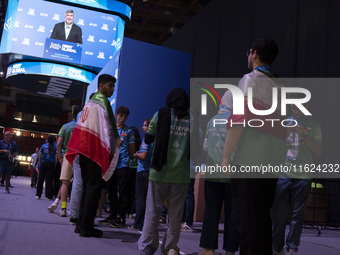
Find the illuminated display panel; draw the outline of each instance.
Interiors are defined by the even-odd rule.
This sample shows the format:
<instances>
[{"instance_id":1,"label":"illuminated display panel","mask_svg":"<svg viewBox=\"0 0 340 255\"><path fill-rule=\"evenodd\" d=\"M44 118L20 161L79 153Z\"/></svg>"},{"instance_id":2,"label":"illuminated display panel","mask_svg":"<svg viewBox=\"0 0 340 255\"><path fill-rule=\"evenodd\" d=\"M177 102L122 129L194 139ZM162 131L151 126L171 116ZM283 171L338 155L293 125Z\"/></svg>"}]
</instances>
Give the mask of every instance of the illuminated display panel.
<instances>
[{"instance_id":1,"label":"illuminated display panel","mask_svg":"<svg viewBox=\"0 0 340 255\"><path fill-rule=\"evenodd\" d=\"M16 1L9 1L1 47L1 53L14 53L57 61L102 68L120 50L123 38L125 21L118 16L66 5L47 1L31 1L26 0ZM70 9L73 9L75 15L74 22L82 30L82 44L53 39L49 39L55 24L65 21L65 12Z\"/></svg>"}]
</instances>

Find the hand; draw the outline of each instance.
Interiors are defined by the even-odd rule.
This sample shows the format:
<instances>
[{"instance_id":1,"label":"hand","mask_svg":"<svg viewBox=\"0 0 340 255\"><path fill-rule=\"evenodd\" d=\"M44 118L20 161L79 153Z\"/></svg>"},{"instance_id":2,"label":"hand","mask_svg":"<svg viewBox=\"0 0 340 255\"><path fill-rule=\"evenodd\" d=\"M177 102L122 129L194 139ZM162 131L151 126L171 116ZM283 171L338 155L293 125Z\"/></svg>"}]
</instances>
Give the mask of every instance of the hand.
<instances>
[{"instance_id":1,"label":"hand","mask_svg":"<svg viewBox=\"0 0 340 255\"><path fill-rule=\"evenodd\" d=\"M133 157L136 159L140 158L138 157L139 151L137 151L137 152L133 154Z\"/></svg>"},{"instance_id":2,"label":"hand","mask_svg":"<svg viewBox=\"0 0 340 255\"><path fill-rule=\"evenodd\" d=\"M227 168L229 167L231 163L231 159L230 157L226 157L224 156L222 160L221 167L221 168L225 167L223 168ZM226 175L229 176L233 174L232 172L222 172Z\"/></svg>"},{"instance_id":3,"label":"hand","mask_svg":"<svg viewBox=\"0 0 340 255\"><path fill-rule=\"evenodd\" d=\"M307 130L306 129L301 127L302 126L297 125L295 128L295 131L300 137L305 138L307 134Z\"/></svg>"}]
</instances>

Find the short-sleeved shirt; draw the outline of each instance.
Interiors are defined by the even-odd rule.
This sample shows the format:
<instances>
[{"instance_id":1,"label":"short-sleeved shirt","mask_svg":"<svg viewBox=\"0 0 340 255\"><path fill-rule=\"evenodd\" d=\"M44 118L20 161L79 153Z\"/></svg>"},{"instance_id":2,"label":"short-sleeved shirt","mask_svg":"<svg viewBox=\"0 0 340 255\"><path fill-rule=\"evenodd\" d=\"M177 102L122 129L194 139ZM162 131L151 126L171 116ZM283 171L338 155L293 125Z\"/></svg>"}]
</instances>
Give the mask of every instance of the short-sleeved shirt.
<instances>
[{"instance_id":1,"label":"short-sleeved shirt","mask_svg":"<svg viewBox=\"0 0 340 255\"><path fill-rule=\"evenodd\" d=\"M14 154L14 153L18 152L18 148L16 143L12 140L11 139L9 144L8 144L4 141L6 140L1 140L0 143L0 150L8 150L10 151L10 155ZM9 158L7 153L1 153L0 156L0 160L4 161L5 162L10 162Z\"/></svg>"},{"instance_id":2,"label":"short-sleeved shirt","mask_svg":"<svg viewBox=\"0 0 340 255\"><path fill-rule=\"evenodd\" d=\"M67 151L67 146L74 128L76 125L76 121L73 120L73 121L67 123L62 126L58 134L58 136L63 138L64 140L62 148L64 153L64 155Z\"/></svg>"},{"instance_id":3,"label":"short-sleeved shirt","mask_svg":"<svg viewBox=\"0 0 340 255\"><path fill-rule=\"evenodd\" d=\"M146 144L143 137L143 140L139 149L139 153L146 152L147 152L147 156L145 160L139 159L137 160L138 164L137 169L137 173L140 172L145 171L149 171L151 163L152 154L153 150L153 143L151 144Z\"/></svg>"},{"instance_id":4,"label":"short-sleeved shirt","mask_svg":"<svg viewBox=\"0 0 340 255\"><path fill-rule=\"evenodd\" d=\"M49 147L49 143L45 143L44 146L43 144L40 150L41 156L41 162L45 162L49 161L50 162L55 163L56 147L55 143L54 145L53 143L53 152L50 156L48 148Z\"/></svg>"},{"instance_id":5,"label":"short-sleeved shirt","mask_svg":"<svg viewBox=\"0 0 340 255\"><path fill-rule=\"evenodd\" d=\"M286 150L285 141L261 130L247 126L246 126L243 131L242 135L236 148L232 156L232 162L234 165L253 166L259 166L263 164L275 166L284 165ZM253 95L254 98L260 97L263 99L265 91L271 91L271 89L275 87L279 88L278 84L266 75L256 70L243 76L238 85L246 97L249 89L248 88L252 87ZM265 99L271 98L271 94ZM228 105L232 105L231 101ZM271 131L276 130L275 129L269 130Z\"/></svg>"},{"instance_id":6,"label":"short-sleeved shirt","mask_svg":"<svg viewBox=\"0 0 340 255\"><path fill-rule=\"evenodd\" d=\"M135 143L135 138L133 130L128 127L125 124L123 128L118 129L118 133L120 137L123 141L121 146L120 147L120 152L118 161L117 165L117 169L125 167L129 167L129 144L134 143Z\"/></svg>"},{"instance_id":7,"label":"short-sleeved shirt","mask_svg":"<svg viewBox=\"0 0 340 255\"><path fill-rule=\"evenodd\" d=\"M150 170L149 179L156 182L179 183L190 183L190 164L189 159L190 137L190 120L191 118L189 114L185 117L181 119L177 118L172 109L171 114L171 122L167 155L167 161L159 172L151 167ZM157 135L157 130L158 112L156 112L151 121L148 128L147 133L151 135Z\"/></svg>"},{"instance_id":8,"label":"short-sleeved shirt","mask_svg":"<svg viewBox=\"0 0 340 255\"><path fill-rule=\"evenodd\" d=\"M219 119L223 119L227 120L232 112L228 111L222 114L219 114L210 119L208 123L205 137L208 141L208 147L207 151L208 153L207 160L206 164L213 166L220 165L222 161L223 155L223 151L227 130L225 124L221 125L214 125L214 120ZM230 178L227 177L223 172L217 172L211 175L205 175L207 181L222 182L230 182Z\"/></svg>"},{"instance_id":9,"label":"short-sleeved shirt","mask_svg":"<svg viewBox=\"0 0 340 255\"><path fill-rule=\"evenodd\" d=\"M33 160L32 163L33 166L35 166L35 164L38 158L38 153L35 153L31 155L31 159Z\"/></svg>"},{"instance_id":10,"label":"short-sleeved shirt","mask_svg":"<svg viewBox=\"0 0 340 255\"><path fill-rule=\"evenodd\" d=\"M288 135L286 143L287 147L287 152L286 165L291 165L302 166L302 170L305 164L312 164L314 161L312 152L308 148L303 139L302 140L296 132L292 132ZM300 126L307 130L307 135L314 143L318 144L322 144L322 135L321 128L318 122L314 120L311 116L305 116L300 120L296 120ZM288 174L289 177L305 179L312 178L312 173L302 172L298 171L296 172L292 172ZM294 119L293 116L288 119ZM288 124L294 124L292 121L291 123Z\"/></svg>"}]
</instances>

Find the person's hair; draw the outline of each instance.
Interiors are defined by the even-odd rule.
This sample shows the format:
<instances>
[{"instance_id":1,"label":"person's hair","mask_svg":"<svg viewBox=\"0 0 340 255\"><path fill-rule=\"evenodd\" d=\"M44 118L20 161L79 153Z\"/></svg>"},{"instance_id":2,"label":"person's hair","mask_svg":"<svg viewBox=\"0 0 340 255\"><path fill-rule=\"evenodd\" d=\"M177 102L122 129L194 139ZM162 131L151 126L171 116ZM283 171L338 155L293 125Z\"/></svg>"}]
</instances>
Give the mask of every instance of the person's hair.
<instances>
[{"instance_id":1,"label":"person's hair","mask_svg":"<svg viewBox=\"0 0 340 255\"><path fill-rule=\"evenodd\" d=\"M135 151L134 153L138 151L141 144L141 139L138 129L136 127L132 126L131 129L133 130L135 138Z\"/></svg>"},{"instance_id":2,"label":"person's hair","mask_svg":"<svg viewBox=\"0 0 340 255\"><path fill-rule=\"evenodd\" d=\"M82 110L82 107L78 105L73 105L72 107L72 111L73 119L76 120L77 118L78 113Z\"/></svg>"},{"instance_id":3,"label":"person's hair","mask_svg":"<svg viewBox=\"0 0 340 255\"><path fill-rule=\"evenodd\" d=\"M255 50L259 56L259 60L263 63L267 63L265 64L271 65L275 59L278 53L278 46L276 42L273 39L269 38L264 38L260 39L257 39L251 43L251 49L254 53Z\"/></svg>"},{"instance_id":4,"label":"person's hair","mask_svg":"<svg viewBox=\"0 0 340 255\"><path fill-rule=\"evenodd\" d=\"M96 93L91 93L89 97L90 100L95 94Z\"/></svg>"},{"instance_id":5,"label":"person's hair","mask_svg":"<svg viewBox=\"0 0 340 255\"><path fill-rule=\"evenodd\" d=\"M119 114L123 114L127 116L128 116L130 112L128 107L123 106L119 106L116 111L117 116Z\"/></svg>"},{"instance_id":6,"label":"person's hair","mask_svg":"<svg viewBox=\"0 0 340 255\"><path fill-rule=\"evenodd\" d=\"M102 84L100 83L104 84L110 82L116 83L114 82L116 82L116 78L108 74L103 74L99 76L98 79L98 87L99 89L99 84Z\"/></svg>"},{"instance_id":7,"label":"person's hair","mask_svg":"<svg viewBox=\"0 0 340 255\"><path fill-rule=\"evenodd\" d=\"M66 10L65 14L66 13L73 13L74 15L74 11L72 9Z\"/></svg>"},{"instance_id":8,"label":"person's hair","mask_svg":"<svg viewBox=\"0 0 340 255\"><path fill-rule=\"evenodd\" d=\"M11 131L6 131L4 134L4 136L9 133L11 135L12 135Z\"/></svg>"},{"instance_id":9,"label":"person's hair","mask_svg":"<svg viewBox=\"0 0 340 255\"><path fill-rule=\"evenodd\" d=\"M143 121L144 122L142 123L147 122L148 127L151 121L151 119L146 119Z\"/></svg>"},{"instance_id":10,"label":"person's hair","mask_svg":"<svg viewBox=\"0 0 340 255\"><path fill-rule=\"evenodd\" d=\"M169 93L167 97L165 106L173 108L174 112L175 115L180 119L185 117L189 113L188 110L190 106L189 99L188 95L184 89L180 88L173 88Z\"/></svg>"},{"instance_id":11,"label":"person's hair","mask_svg":"<svg viewBox=\"0 0 340 255\"><path fill-rule=\"evenodd\" d=\"M49 154L50 156L54 154L53 146L56 140L55 136L53 135L49 135L48 137L48 141L49 145L48 148Z\"/></svg>"}]
</instances>

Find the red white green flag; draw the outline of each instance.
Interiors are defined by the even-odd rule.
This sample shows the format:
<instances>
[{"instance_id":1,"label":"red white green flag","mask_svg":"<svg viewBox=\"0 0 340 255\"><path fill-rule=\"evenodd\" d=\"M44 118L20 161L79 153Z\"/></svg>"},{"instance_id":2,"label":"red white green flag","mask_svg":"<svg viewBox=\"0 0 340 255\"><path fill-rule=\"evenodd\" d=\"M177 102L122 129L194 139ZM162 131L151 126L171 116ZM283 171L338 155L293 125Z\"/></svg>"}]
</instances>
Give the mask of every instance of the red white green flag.
<instances>
[{"instance_id":1,"label":"red white green flag","mask_svg":"<svg viewBox=\"0 0 340 255\"><path fill-rule=\"evenodd\" d=\"M78 154L82 154L96 163L102 168L102 178L106 181L108 181L112 175L117 165L119 153L119 147L122 141L117 132L116 124L110 104L106 97L101 92L96 92L96 94L86 103L74 129L67 147L68 149L66 156L67 159L71 164Z\"/></svg>"}]
</instances>

